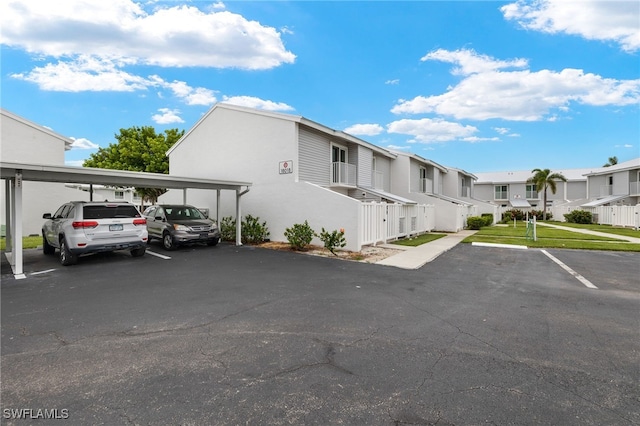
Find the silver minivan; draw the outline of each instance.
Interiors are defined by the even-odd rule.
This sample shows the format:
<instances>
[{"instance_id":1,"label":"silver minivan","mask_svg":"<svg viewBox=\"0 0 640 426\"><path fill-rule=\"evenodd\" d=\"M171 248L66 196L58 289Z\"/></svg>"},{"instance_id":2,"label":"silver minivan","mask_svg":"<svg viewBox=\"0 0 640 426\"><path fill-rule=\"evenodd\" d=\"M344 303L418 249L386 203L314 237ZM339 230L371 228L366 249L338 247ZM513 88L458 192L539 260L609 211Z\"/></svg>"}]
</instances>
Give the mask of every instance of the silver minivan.
<instances>
[{"instance_id":1,"label":"silver minivan","mask_svg":"<svg viewBox=\"0 0 640 426\"><path fill-rule=\"evenodd\" d=\"M124 202L92 202L76 201L64 204L53 214L49 213L43 214L43 219L47 219L42 228L43 244L43 253L48 254L54 254L56 249L60 249L60 263L65 266L77 263L78 257L82 255L100 252L120 250L129 250L133 257L139 257L145 254L148 237L145 219L133 204Z\"/></svg>"}]
</instances>

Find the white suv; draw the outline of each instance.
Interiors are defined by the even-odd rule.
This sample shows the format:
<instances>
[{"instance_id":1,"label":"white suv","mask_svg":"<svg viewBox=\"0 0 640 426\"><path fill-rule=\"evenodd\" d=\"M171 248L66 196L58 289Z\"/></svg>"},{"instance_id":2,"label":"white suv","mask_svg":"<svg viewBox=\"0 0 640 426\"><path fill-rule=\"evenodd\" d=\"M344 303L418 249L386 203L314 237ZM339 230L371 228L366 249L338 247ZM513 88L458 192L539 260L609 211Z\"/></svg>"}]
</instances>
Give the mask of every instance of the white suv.
<instances>
[{"instance_id":1,"label":"white suv","mask_svg":"<svg viewBox=\"0 0 640 426\"><path fill-rule=\"evenodd\" d=\"M100 252L120 250L130 250L132 257L139 257L145 254L148 237L146 221L134 205L126 202L80 202L68 202L63 205L53 214L47 213L43 215L43 219L48 219L44 224L42 229L43 243L43 253L48 254L54 254L57 247L60 252L60 263L65 266L75 264L80 255Z\"/></svg>"}]
</instances>

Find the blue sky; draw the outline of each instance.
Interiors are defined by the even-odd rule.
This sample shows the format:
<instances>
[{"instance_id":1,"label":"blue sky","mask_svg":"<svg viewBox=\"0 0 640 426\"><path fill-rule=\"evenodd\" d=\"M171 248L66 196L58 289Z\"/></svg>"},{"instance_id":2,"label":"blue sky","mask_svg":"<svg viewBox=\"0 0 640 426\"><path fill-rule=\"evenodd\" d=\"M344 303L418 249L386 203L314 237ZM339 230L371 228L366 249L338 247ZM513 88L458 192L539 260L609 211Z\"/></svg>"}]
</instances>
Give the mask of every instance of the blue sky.
<instances>
[{"instance_id":1,"label":"blue sky","mask_svg":"<svg viewBox=\"0 0 640 426\"><path fill-rule=\"evenodd\" d=\"M122 127L154 126L159 132L172 127L187 130L218 101L304 116L331 128L345 131L381 147L409 151L447 166L478 172L509 170L584 168L601 166L613 155L621 162L640 156L640 1L472 1L352 1L177 1L85 0L5 0L0 7L1 73L1 107L73 139L75 148L65 154L68 165L79 165L100 147L108 146Z\"/></svg>"}]
</instances>

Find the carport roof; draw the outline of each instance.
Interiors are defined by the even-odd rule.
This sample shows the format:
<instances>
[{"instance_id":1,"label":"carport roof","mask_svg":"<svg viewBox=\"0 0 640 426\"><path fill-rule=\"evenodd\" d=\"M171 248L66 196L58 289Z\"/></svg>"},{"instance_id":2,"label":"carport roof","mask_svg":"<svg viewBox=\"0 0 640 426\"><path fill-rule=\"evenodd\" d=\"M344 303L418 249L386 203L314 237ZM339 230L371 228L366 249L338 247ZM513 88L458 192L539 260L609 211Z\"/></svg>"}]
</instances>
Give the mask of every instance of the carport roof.
<instances>
[{"instance_id":1,"label":"carport roof","mask_svg":"<svg viewBox=\"0 0 640 426\"><path fill-rule=\"evenodd\" d=\"M91 168L6 162L0 162L1 179L15 179L16 172L21 172L23 181L38 181L111 185L118 186L131 186L151 188L183 189L188 188L205 189L238 190L242 187L252 186L250 182L215 180L186 177L163 174Z\"/></svg>"}]
</instances>

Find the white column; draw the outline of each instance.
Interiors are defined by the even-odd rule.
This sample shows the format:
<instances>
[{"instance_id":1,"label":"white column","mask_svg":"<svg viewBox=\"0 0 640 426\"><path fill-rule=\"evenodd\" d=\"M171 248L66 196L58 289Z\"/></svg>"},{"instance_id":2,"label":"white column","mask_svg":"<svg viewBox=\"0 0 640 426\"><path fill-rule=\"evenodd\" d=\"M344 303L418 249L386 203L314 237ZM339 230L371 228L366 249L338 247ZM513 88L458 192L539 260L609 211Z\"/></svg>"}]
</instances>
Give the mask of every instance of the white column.
<instances>
[{"instance_id":1,"label":"white column","mask_svg":"<svg viewBox=\"0 0 640 426\"><path fill-rule=\"evenodd\" d=\"M218 225L219 228L220 226L220 216L219 218L220 212L220 205L221 193L220 189L217 189L216 192L216 222Z\"/></svg>"},{"instance_id":2,"label":"white column","mask_svg":"<svg viewBox=\"0 0 640 426\"><path fill-rule=\"evenodd\" d=\"M14 183L14 189L13 194L14 202L12 203L13 217L14 218L12 227L15 232L12 232L13 238L13 248L12 252L13 268L14 274L16 279L20 279L25 278L23 271L23 251L22 236L23 232L22 227L22 191L23 185L21 172L16 172Z\"/></svg>"},{"instance_id":3,"label":"white column","mask_svg":"<svg viewBox=\"0 0 640 426\"><path fill-rule=\"evenodd\" d=\"M241 216L240 197L241 199L240 189L236 189L236 243L237 247L242 245L241 240L241 220L242 220Z\"/></svg>"},{"instance_id":4,"label":"white column","mask_svg":"<svg viewBox=\"0 0 640 426\"><path fill-rule=\"evenodd\" d=\"M6 248L5 252L8 253L12 252L13 243L12 242L13 238L12 231L13 233L12 225L13 227L12 212L13 199L12 192L13 192L12 185L12 179L5 179L5 215L6 221L5 225L6 241Z\"/></svg>"}]
</instances>

